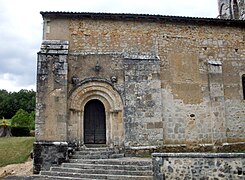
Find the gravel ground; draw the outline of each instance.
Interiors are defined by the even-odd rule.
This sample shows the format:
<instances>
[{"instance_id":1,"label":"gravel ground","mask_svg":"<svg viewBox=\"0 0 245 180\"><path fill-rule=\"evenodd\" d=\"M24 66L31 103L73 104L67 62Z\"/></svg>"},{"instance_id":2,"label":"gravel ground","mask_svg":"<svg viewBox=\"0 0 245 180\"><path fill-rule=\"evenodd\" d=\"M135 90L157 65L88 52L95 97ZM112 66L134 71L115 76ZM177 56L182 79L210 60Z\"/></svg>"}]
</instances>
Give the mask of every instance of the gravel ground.
<instances>
[{"instance_id":1,"label":"gravel ground","mask_svg":"<svg viewBox=\"0 0 245 180\"><path fill-rule=\"evenodd\" d=\"M33 162L31 158L29 158L25 163L17 164L13 164L2 167L0 167L0 179L7 176L11 175L12 176L25 176L32 175Z\"/></svg>"}]
</instances>

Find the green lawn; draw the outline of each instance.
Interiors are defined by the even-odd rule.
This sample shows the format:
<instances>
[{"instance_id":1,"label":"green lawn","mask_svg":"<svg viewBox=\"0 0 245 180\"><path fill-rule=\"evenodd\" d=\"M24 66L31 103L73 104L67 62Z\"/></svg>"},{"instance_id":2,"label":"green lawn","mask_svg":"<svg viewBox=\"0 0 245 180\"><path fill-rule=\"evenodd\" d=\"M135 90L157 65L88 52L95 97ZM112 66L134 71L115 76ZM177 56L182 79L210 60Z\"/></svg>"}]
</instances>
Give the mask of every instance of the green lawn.
<instances>
[{"instance_id":1,"label":"green lawn","mask_svg":"<svg viewBox=\"0 0 245 180\"><path fill-rule=\"evenodd\" d=\"M0 167L3 166L10 164L21 163L25 162L28 158L33 147L34 137L4 137L0 138Z\"/></svg>"}]
</instances>

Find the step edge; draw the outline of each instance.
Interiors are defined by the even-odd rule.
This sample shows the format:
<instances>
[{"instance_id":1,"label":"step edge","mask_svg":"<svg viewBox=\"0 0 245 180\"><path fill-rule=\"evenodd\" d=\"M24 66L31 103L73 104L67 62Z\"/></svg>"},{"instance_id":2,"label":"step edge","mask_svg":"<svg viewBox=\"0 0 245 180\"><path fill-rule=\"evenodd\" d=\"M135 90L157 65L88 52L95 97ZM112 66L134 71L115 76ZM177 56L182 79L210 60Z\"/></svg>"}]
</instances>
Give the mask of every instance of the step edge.
<instances>
[{"instance_id":1,"label":"step edge","mask_svg":"<svg viewBox=\"0 0 245 180\"><path fill-rule=\"evenodd\" d=\"M77 173L62 172L56 172L59 173L65 173L75 175L75 174L78 175L83 175L87 176L85 175L90 176L90 175L93 176L103 176L118 177L126 177L124 176L129 177L153 177L153 175L143 175L145 176L137 175L118 175L104 174L91 174ZM52 176L50 175L41 175L44 176ZM43 171L46 172L51 172L49 171ZM62 177L64 177L63 175Z\"/></svg>"},{"instance_id":2,"label":"step edge","mask_svg":"<svg viewBox=\"0 0 245 180\"><path fill-rule=\"evenodd\" d=\"M69 168L55 167L51 167L51 169L50 171L54 171L52 169L62 169L60 170L64 169L79 170L91 170L89 169L72 168ZM108 171L112 172L113 171L113 172L118 171L123 172L121 171L126 171L128 170L109 170L99 169L104 171ZM132 172L153 172L149 170L145 171L129 171ZM57 171L56 171L54 172L59 172Z\"/></svg>"},{"instance_id":3,"label":"step edge","mask_svg":"<svg viewBox=\"0 0 245 180\"><path fill-rule=\"evenodd\" d=\"M63 163L61 167L68 165L75 166L84 166L88 165L93 166L104 166L102 167L108 166L112 167L116 166L131 167L129 166L138 167L153 167L153 165L137 165L133 164L135 165L125 164L113 164L115 165L109 164L96 164L90 163L92 164L84 163Z\"/></svg>"}]
</instances>

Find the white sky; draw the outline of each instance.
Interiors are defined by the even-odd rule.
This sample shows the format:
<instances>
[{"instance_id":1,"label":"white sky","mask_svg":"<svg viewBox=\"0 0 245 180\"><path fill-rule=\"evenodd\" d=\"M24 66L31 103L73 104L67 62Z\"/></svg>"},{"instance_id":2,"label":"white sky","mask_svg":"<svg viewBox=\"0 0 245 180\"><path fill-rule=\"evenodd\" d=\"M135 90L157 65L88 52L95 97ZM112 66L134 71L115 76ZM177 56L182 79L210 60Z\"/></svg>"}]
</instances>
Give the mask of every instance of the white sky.
<instances>
[{"instance_id":1,"label":"white sky","mask_svg":"<svg viewBox=\"0 0 245 180\"><path fill-rule=\"evenodd\" d=\"M88 12L128 13L158 14L163 15L190 16L195 17L208 17L215 18L218 14L217 0L204 0L202 1L196 0L118 0L0 0L0 80L0 89L5 89L9 91L18 91L21 89L36 89L36 54L39 50L42 39L42 18L39 11L65 11Z\"/></svg>"}]
</instances>

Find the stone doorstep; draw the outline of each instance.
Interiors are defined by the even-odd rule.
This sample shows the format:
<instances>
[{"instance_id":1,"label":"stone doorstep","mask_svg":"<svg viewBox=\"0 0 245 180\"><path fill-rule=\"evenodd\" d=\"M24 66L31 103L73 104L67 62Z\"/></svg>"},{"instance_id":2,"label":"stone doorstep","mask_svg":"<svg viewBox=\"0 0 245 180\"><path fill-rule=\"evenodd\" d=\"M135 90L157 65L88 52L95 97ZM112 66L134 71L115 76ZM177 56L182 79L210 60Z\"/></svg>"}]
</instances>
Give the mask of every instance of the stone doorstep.
<instances>
[{"instance_id":1,"label":"stone doorstep","mask_svg":"<svg viewBox=\"0 0 245 180\"><path fill-rule=\"evenodd\" d=\"M82 151L104 151L102 150L106 151L109 150L113 150L113 149L106 147L81 147L77 150Z\"/></svg>"},{"instance_id":2,"label":"stone doorstep","mask_svg":"<svg viewBox=\"0 0 245 180\"><path fill-rule=\"evenodd\" d=\"M73 155L72 154L71 159L108 159L109 157L109 155L101 155L97 154L99 155Z\"/></svg>"},{"instance_id":3,"label":"stone doorstep","mask_svg":"<svg viewBox=\"0 0 245 180\"><path fill-rule=\"evenodd\" d=\"M75 173L61 172L57 172L43 171L42 170L41 175L47 176L51 178L55 176L55 177L59 176L58 177L64 176L63 177L82 178L97 179L113 179L118 180L123 179L128 180L126 179L139 180L151 180L154 178L151 176L143 176L125 175L118 175L100 174L87 174Z\"/></svg>"},{"instance_id":4,"label":"stone doorstep","mask_svg":"<svg viewBox=\"0 0 245 180\"><path fill-rule=\"evenodd\" d=\"M112 154L108 157L113 159L116 158L124 158L125 156L125 154Z\"/></svg>"},{"instance_id":5,"label":"stone doorstep","mask_svg":"<svg viewBox=\"0 0 245 180\"><path fill-rule=\"evenodd\" d=\"M122 158L126 156L123 154L86 154L84 155L76 154L74 155L73 155L69 158L72 159L111 159Z\"/></svg>"},{"instance_id":6,"label":"stone doorstep","mask_svg":"<svg viewBox=\"0 0 245 180\"><path fill-rule=\"evenodd\" d=\"M114 152L112 151L106 151L102 150L104 151L75 151L74 155L104 155L111 154Z\"/></svg>"},{"instance_id":7,"label":"stone doorstep","mask_svg":"<svg viewBox=\"0 0 245 180\"><path fill-rule=\"evenodd\" d=\"M108 152L114 151L114 149L106 148L102 147L100 148L79 148L77 151L91 152L94 151L101 151L99 152L104 151L110 151Z\"/></svg>"}]
</instances>

